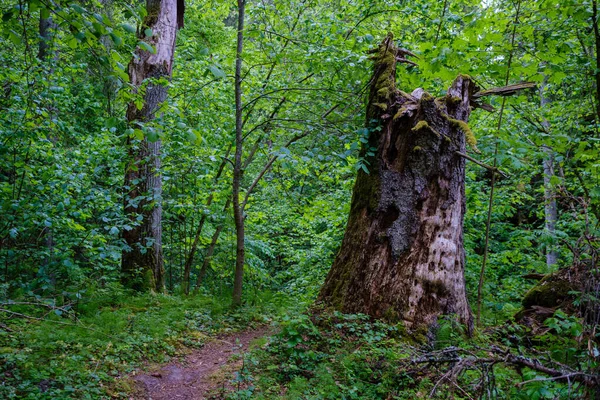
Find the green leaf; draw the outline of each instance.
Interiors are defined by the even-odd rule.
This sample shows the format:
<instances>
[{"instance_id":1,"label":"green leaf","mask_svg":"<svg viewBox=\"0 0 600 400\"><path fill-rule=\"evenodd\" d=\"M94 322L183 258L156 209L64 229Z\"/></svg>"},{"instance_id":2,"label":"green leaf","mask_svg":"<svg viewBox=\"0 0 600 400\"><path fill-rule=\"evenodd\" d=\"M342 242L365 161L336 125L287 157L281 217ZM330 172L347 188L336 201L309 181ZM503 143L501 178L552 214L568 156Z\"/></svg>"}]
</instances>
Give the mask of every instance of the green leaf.
<instances>
[{"instance_id":1,"label":"green leaf","mask_svg":"<svg viewBox=\"0 0 600 400\"><path fill-rule=\"evenodd\" d=\"M106 120L105 123L106 128L110 129L116 127L118 121L116 117L111 117Z\"/></svg>"},{"instance_id":2,"label":"green leaf","mask_svg":"<svg viewBox=\"0 0 600 400\"><path fill-rule=\"evenodd\" d=\"M78 47L79 43L79 41L73 35L71 38L67 40L67 44L69 48L74 49Z\"/></svg>"},{"instance_id":3,"label":"green leaf","mask_svg":"<svg viewBox=\"0 0 600 400\"><path fill-rule=\"evenodd\" d=\"M146 128L146 137L148 141L153 143L158 141L160 138L158 133L157 130L156 130L152 128Z\"/></svg>"},{"instance_id":4,"label":"green leaf","mask_svg":"<svg viewBox=\"0 0 600 400\"><path fill-rule=\"evenodd\" d=\"M187 131L187 139L192 143L196 143L198 140L198 138L194 132L191 129Z\"/></svg>"},{"instance_id":5,"label":"green leaf","mask_svg":"<svg viewBox=\"0 0 600 400\"><path fill-rule=\"evenodd\" d=\"M30 0L29 3L29 10L30 12L34 12L40 9L40 4L39 0Z\"/></svg>"},{"instance_id":6,"label":"green leaf","mask_svg":"<svg viewBox=\"0 0 600 400\"><path fill-rule=\"evenodd\" d=\"M40 17L43 19L48 19L50 16L50 10L47 8L42 8L40 11Z\"/></svg>"},{"instance_id":7,"label":"green leaf","mask_svg":"<svg viewBox=\"0 0 600 400\"><path fill-rule=\"evenodd\" d=\"M216 66L211 64L211 65L208 66L209 71L212 73L215 78L219 79L224 78L226 77L226 73L222 70Z\"/></svg>"},{"instance_id":8,"label":"green leaf","mask_svg":"<svg viewBox=\"0 0 600 400\"><path fill-rule=\"evenodd\" d=\"M153 46L143 41L139 41L138 46L144 50L149 52L153 54L157 53L156 52Z\"/></svg>"},{"instance_id":9,"label":"green leaf","mask_svg":"<svg viewBox=\"0 0 600 400\"><path fill-rule=\"evenodd\" d=\"M153 35L153 30L150 28L146 28L144 32L146 37L152 37Z\"/></svg>"},{"instance_id":10,"label":"green leaf","mask_svg":"<svg viewBox=\"0 0 600 400\"><path fill-rule=\"evenodd\" d=\"M143 140L144 136L144 134L142 130L140 129L135 129L133 133L134 133L135 138L139 140Z\"/></svg>"},{"instance_id":11,"label":"green leaf","mask_svg":"<svg viewBox=\"0 0 600 400\"><path fill-rule=\"evenodd\" d=\"M113 32L110 32L110 36L113 42L116 46L120 46L122 44L122 40L121 37Z\"/></svg>"},{"instance_id":12,"label":"green leaf","mask_svg":"<svg viewBox=\"0 0 600 400\"><path fill-rule=\"evenodd\" d=\"M22 44L22 40L21 36L17 34L12 30L10 30L9 33L9 39L16 45L20 45Z\"/></svg>"},{"instance_id":13,"label":"green leaf","mask_svg":"<svg viewBox=\"0 0 600 400\"><path fill-rule=\"evenodd\" d=\"M136 33L136 28L129 24L122 24L121 27L126 31L130 33Z\"/></svg>"},{"instance_id":14,"label":"green leaf","mask_svg":"<svg viewBox=\"0 0 600 400\"><path fill-rule=\"evenodd\" d=\"M209 53L209 49L207 47L205 47L203 48L199 51L200 56L201 55L208 55Z\"/></svg>"},{"instance_id":15,"label":"green leaf","mask_svg":"<svg viewBox=\"0 0 600 400\"><path fill-rule=\"evenodd\" d=\"M86 12L86 10L80 6L76 4L72 4L71 7L71 8L77 12L77 13L82 14Z\"/></svg>"}]
</instances>

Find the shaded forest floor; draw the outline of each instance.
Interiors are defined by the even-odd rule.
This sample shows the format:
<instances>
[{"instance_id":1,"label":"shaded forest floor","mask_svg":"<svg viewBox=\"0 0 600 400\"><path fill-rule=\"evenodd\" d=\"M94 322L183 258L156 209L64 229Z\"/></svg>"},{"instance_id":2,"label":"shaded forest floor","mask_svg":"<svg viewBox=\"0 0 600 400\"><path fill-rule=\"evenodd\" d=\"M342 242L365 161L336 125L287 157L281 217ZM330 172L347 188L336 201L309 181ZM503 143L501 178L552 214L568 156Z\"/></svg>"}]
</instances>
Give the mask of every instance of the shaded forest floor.
<instances>
[{"instance_id":1,"label":"shaded forest floor","mask_svg":"<svg viewBox=\"0 0 600 400\"><path fill-rule=\"evenodd\" d=\"M598 369L598 359L589 356L596 344L587 340L579 319L558 311L534 328L508 321L478 329L473 338L467 338L461 326L450 317L440 320L436 333L409 333L401 325L372 320L367 316L306 309L312 300L301 301L295 296L261 292L242 307L232 311L228 294L221 297L204 295L190 296L147 295L131 296L114 286L92 293L78 303L48 303L40 299L10 304L10 312L29 316L9 318L0 327L0 398L15 399L270 399L467 399L471 398L562 399L588 398L591 379ZM559 375L540 372L539 365Z\"/></svg>"},{"instance_id":2,"label":"shaded forest floor","mask_svg":"<svg viewBox=\"0 0 600 400\"><path fill-rule=\"evenodd\" d=\"M224 395L226 391L233 390L232 383L236 378L236 374L244 368L244 353L254 346L266 343L270 328L265 326L256 329L220 336L216 338L209 338L207 342L201 349L197 349L180 359L165 365L155 365L146 368L146 372L134 373L130 377L135 383L131 398L136 399L169 400L173 399L188 400L199 400Z\"/></svg>"},{"instance_id":3,"label":"shaded forest floor","mask_svg":"<svg viewBox=\"0 0 600 400\"><path fill-rule=\"evenodd\" d=\"M0 322L0 399L91 399L128 398L137 390L133 379L124 379L146 365L167 365L218 343L215 338L227 341L241 335L245 344L245 334L270 324L288 313L301 312L303 305L268 291L249 299L247 304L235 310L230 309L230 294L182 296L149 294L132 296L117 285L88 291L81 299L65 299L61 303L55 300L32 297L19 302L8 302L2 307L7 318Z\"/></svg>"}]
</instances>

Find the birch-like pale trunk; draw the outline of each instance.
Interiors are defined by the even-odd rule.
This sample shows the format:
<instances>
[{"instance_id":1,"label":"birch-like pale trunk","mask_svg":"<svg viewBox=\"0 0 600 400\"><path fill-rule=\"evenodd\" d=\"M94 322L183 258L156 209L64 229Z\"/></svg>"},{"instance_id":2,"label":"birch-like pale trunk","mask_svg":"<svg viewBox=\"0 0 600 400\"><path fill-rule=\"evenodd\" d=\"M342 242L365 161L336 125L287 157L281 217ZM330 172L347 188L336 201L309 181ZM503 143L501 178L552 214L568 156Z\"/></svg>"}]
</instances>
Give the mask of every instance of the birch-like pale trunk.
<instances>
[{"instance_id":1,"label":"birch-like pale trunk","mask_svg":"<svg viewBox=\"0 0 600 400\"><path fill-rule=\"evenodd\" d=\"M129 137L128 142L128 163L126 167L124 188L126 192L124 203L125 214L129 221L130 230L125 230L122 235L128 247L122 254L122 266L124 284L137 290L164 290L164 266L162 246L162 177L160 172L161 162L161 140L150 141L146 138L139 140ZM134 101L130 103L127 110L127 119L131 127L151 121L162 104L167 98L167 86L156 81L162 78L171 79L172 69L177 31L183 24L183 2L179 0L146 0L147 13L138 38L154 47L154 53L138 48L129 65L130 82L136 93L143 93L143 106L139 110ZM152 31L152 36L147 38L144 31L149 27ZM137 220L138 216L142 217L141 221Z\"/></svg>"},{"instance_id":2,"label":"birch-like pale trunk","mask_svg":"<svg viewBox=\"0 0 600 400\"><path fill-rule=\"evenodd\" d=\"M547 271L552 271L558 260L558 254L555 248L554 239L558 215L558 211L556 199L556 193L550 179L554 176L554 150L549 145L542 145L542 151L544 152L543 167L544 195L545 229L548 235L552 238L546 249L546 259ZM545 96L544 91L546 86L547 76L540 88L540 108L544 109L549 102L548 98ZM551 127L549 122L543 117L541 124L546 133L550 133Z\"/></svg>"}]
</instances>

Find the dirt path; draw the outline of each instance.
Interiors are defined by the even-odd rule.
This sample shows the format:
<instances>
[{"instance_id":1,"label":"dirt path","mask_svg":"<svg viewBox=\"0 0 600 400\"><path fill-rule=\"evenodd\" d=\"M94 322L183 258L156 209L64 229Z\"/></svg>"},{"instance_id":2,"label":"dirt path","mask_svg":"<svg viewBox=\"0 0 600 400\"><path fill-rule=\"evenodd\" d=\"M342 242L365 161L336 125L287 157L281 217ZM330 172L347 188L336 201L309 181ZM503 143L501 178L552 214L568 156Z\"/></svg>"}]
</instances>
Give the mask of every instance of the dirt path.
<instances>
[{"instance_id":1,"label":"dirt path","mask_svg":"<svg viewBox=\"0 0 600 400\"><path fill-rule=\"evenodd\" d=\"M140 373L132 378L137 384L136 392L130 399L137 400L186 400L207 399L208 394L222 387L224 383L233 378L233 372L239 369L241 362L235 362L230 359L232 355L247 351L251 342L256 339L269 335L270 327L263 327L255 330L242 332L220 337L209 342L202 348L194 351L180 360L164 365L157 372Z\"/></svg>"}]
</instances>

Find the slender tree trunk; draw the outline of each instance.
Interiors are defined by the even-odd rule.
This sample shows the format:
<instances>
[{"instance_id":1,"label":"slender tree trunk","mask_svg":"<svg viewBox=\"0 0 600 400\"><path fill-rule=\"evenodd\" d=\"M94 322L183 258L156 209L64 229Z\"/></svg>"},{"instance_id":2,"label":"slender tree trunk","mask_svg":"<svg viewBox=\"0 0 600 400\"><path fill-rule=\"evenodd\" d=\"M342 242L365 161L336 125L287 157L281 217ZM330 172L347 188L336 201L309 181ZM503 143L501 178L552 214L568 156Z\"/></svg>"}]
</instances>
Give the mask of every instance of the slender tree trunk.
<instances>
[{"instance_id":1,"label":"slender tree trunk","mask_svg":"<svg viewBox=\"0 0 600 400\"><path fill-rule=\"evenodd\" d=\"M550 179L554 176L554 150L549 146L543 144L542 150L545 154L543 161L544 200L545 220L545 228L548 234L552 238L550 243L546 246L546 262L548 271L552 270L558 259L558 255L554 243L555 229L558 213L556 198L556 194ZM547 80L547 76L540 88L540 108L544 109L549 102L548 98L544 94ZM542 118L542 126L549 134L551 128L549 122L544 118Z\"/></svg>"},{"instance_id":2,"label":"slender tree trunk","mask_svg":"<svg viewBox=\"0 0 600 400\"><path fill-rule=\"evenodd\" d=\"M241 75L244 31L245 0L238 0L238 26L235 77L235 95L236 117L236 146L234 166L233 189L233 202L237 241L236 258L234 277L233 300L233 306L238 306L241 304L245 255L245 231L243 211L240 201L240 190L243 173L242 164L243 142L243 125L241 89L242 78Z\"/></svg>"},{"instance_id":3,"label":"slender tree trunk","mask_svg":"<svg viewBox=\"0 0 600 400\"><path fill-rule=\"evenodd\" d=\"M594 33L595 42L596 58L596 69L595 73L596 91L596 108L598 121L596 122L600 123L600 29L598 23L598 13L597 0L592 0L592 25Z\"/></svg>"},{"instance_id":4,"label":"slender tree trunk","mask_svg":"<svg viewBox=\"0 0 600 400\"><path fill-rule=\"evenodd\" d=\"M51 59L49 52L53 46L53 42L54 32L57 27L51 17L44 18L40 11L39 27L38 25L40 39L38 43L38 59L46 66ZM42 264L47 273L51 278L54 285L55 283L55 272L50 270L52 262L54 258L54 242L53 233L51 227L43 228L43 234L45 238L45 244L48 254L43 260ZM45 108L48 114L48 120L53 121L56 117L56 108L52 101L49 101ZM56 146L58 139L54 133L49 136L50 141ZM50 61L47 71L48 75L52 75L55 69ZM58 53L56 50L54 54L54 60L58 59Z\"/></svg>"},{"instance_id":5,"label":"slender tree trunk","mask_svg":"<svg viewBox=\"0 0 600 400\"><path fill-rule=\"evenodd\" d=\"M185 261L184 268L184 291L186 295L189 294L191 267L192 267L195 255L207 215L203 213L198 224L191 247ZM213 182L216 185L224 169L227 162L226 158L224 158L221 163L215 176ZM214 192L211 192L206 201L206 207L210 207L214 198ZM231 147L230 145L226 153L226 157L228 157Z\"/></svg>"},{"instance_id":6,"label":"slender tree trunk","mask_svg":"<svg viewBox=\"0 0 600 400\"><path fill-rule=\"evenodd\" d=\"M390 33L374 55L375 64L367 111L368 142L360 153L369 163L369 173L359 170L353 193L350 212L343 243L321 290L318 300L326 306L348 313L364 313L377 318L403 321L408 329L421 332L436 325L440 314L456 314L471 333L472 317L466 296L464 274L463 220L465 209L465 159L456 153L465 153L466 141L475 144L466 122L470 113L471 99L476 87L468 77L459 75L443 98L435 99L421 89L415 90L412 96L398 90L395 85L397 61L408 62L404 57L410 52L396 48ZM369 156L369 149L376 149L374 156Z\"/></svg>"},{"instance_id":7,"label":"slender tree trunk","mask_svg":"<svg viewBox=\"0 0 600 400\"><path fill-rule=\"evenodd\" d=\"M196 286L196 292L198 291L206 274L209 265L213 255L219 238L222 231L224 227L224 223L222 221L217 227L211 239L211 242L208 248L201 267L197 277ZM223 213L225 213L229 207L231 203L231 198L228 198L223 208Z\"/></svg>"},{"instance_id":8,"label":"slender tree trunk","mask_svg":"<svg viewBox=\"0 0 600 400\"><path fill-rule=\"evenodd\" d=\"M107 74L102 77L103 81L103 91L106 101L106 111L109 116L113 116L114 112L114 103L117 96L118 88L118 80L110 74ZM113 0L99 0L99 2L102 6L101 12L106 15L112 20L113 18ZM99 39L106 51L109 55L113 46L113 42L109 35L102 35Z\"/></svg>"},{"instance_id":9,"label":"slender tree trunk","mask_svg":"<svg viewBox=\"0 0 600 400\"><path fill-rule=\"evenodd\" d=\"M550 237L554 238L558 214L556 198L556 194L550 179L554 176L554 152L552 148L548 146L542 146L542 149L545 154L543 162L544 188L545 229ZM547 245L546 252L546 262L548 271L551 271L558 259L558 254L555 248L554 239L552 239L551 243Z\"/></svg>"},{"instance_id":10,"label":"slender tree trunk","mask_svg":"<svg viewBox=\"0 0 600 400\"><path fill-rule=\"evenodd\" d=\"M127 142L129 159L125 175L125 214L129 221L131 229L123 231L123 236L128 247L122 254L122 267L124 283L137 290L153 290L162 291L164 287L164 266L162 248L162 178L160 171L161 140L150 141L147 137L140 141L130 137ZM127 108L127 119L132 127L140 126L154 119L156 112L167 97L167 87L155 80L171 77L177 30L182 27L183 17L183 7L178 6L178 0L146 0L147 14L141 30L140 39L155 47L154 53L138 48L129 65L130 81L137 93L143 87L143 105L140 110L133 101ZM146 39L144 30L152 29L152 36ZM143 217L138 222L138 216Z\"/></svg>"},{"instance_id":11,"label":"slender tree trunk","mask_svg":"<svg viewBox=\"0 0 600 400\"><path fill-rule=\"evenodd\" d=\"M53 21L51 17L45 18L40 15L39 24L39 30L40 40L38 44L38 59L45 60L49 56L48 52L52 44L54 32L56 25Z\"/></svg>"}]
</instances>

